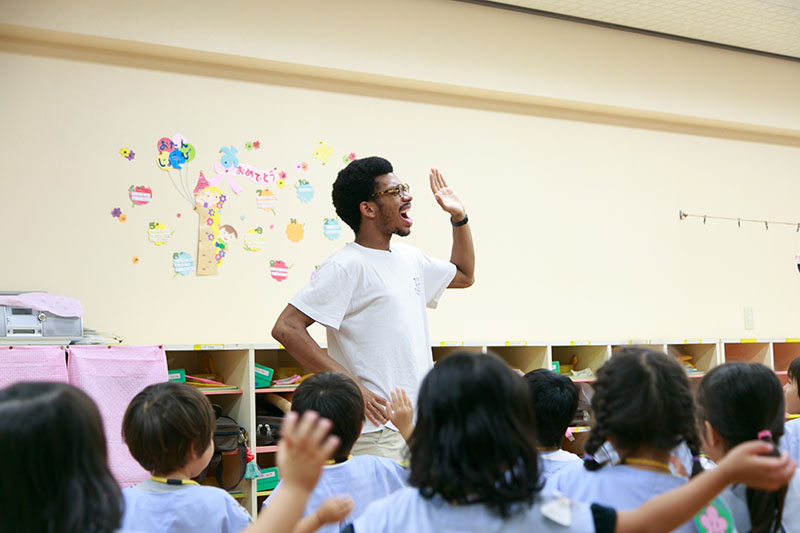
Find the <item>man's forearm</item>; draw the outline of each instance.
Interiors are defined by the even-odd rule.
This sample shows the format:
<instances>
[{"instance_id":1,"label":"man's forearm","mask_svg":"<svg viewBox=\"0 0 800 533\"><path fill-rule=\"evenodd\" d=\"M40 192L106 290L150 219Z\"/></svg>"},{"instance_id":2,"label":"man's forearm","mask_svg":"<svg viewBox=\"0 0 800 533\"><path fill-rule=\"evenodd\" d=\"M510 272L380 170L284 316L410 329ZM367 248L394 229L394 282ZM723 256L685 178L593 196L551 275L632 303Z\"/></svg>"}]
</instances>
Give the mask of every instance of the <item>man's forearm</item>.
<instances>
[{"instance_id":1,"label":"man's forearm","mask_svg":"<svg viewBox=\"0 0 800 533\"><path fill-rule=\"evenodd\" d=\"M471 285L474 280L475 258L474 245L471 233L470 224L468 223L462 226L453 227L453 241L450 262L454 264L458 271L456 278L450 286L454 288L467 287Z\"/></svg>"},{"instance_id":2,"label":"man's forearm","mask_svg":"<svg viewBox=\"0 0 800 533\"><path fill-rule=\"evenodd\" d=\"M300 329L289 327L277 334L276 339L284 346L288 353L306 369L311 372L338 372L349 375L349 372L341 365L333 359L323 350L319 346L304 328Z\"/></svg>"}]
</instances>

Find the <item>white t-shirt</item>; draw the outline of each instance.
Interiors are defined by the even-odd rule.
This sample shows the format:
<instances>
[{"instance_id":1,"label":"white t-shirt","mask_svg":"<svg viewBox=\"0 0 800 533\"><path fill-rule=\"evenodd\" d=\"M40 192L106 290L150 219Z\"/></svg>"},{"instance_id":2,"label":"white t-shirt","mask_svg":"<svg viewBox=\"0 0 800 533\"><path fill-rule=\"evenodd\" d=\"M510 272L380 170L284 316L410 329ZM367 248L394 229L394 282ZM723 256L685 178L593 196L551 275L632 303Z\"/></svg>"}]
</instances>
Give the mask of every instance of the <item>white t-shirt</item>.
<instances>
[{"instance_id":1,"label":"white t-shirt","mask_svg":"<svg viewBox=\"0 0 800 533\"><path fill-rule=\"evenodd\" d=\"M569 526L561 525L543 514L543 506L557 498L550 495L538 495L532 506L505 519L494 513L482 504L452 505L440 498L426 499L421 496L416 488L410 487L396 492L388 497L373 503L366 510L353 524L354 533L401 532L427 533L546 532L594 532L596 528L592 512L589 505L560 499L565 504L566 512L570 522Z\"/></svg>"},{"instance_id":2,"label":"white t-shirt","mask_svg":"<svg viewBox=\"0 0 800 533\"><path fill-rule=\"evenodd\" d=\"M296 294L288 303L327 328L328 355L338 362L364 386L379 396L388 399L395 387L403 387L414 404L421 381L433 365L426 311L426 307L435 308L444 290L456 275L456 267L451 263L429 257L418 249L401 243L391 243L390 250L378 250L351 243L328 258L319 268L313 280ZM377 431L378 427L367 420L362 433Z\"/></svg>"},{"instance_id":3,"label":"white t-shirt","mask_svg":"<svg viewBox=\"0 0 800 533\"><path fill-rule=\"evenodd\" d=\"M583 461L578 455L560 449L555 451L545 452L539 452L539 460L540 469L539 474L540 480L544 482L561 470L568 467L582 467Z\"/></svg>"},{"instance_id":4,"label":"white t-shirt","mask_svg":"<svg viewBox=\"0 0 800 533\"><path fill-rule=\"evenodd\" d=\"M321 533L338 533L342 527L352 522L362 514L370 503L379 500L400 489L407 487L408 472L394 461L380 457L365 455L353 457L342 463L325 466L319 481L310 495L304 511L303 516L311 514L329 497L337 495L350 495L354 503L353 512L340 524L329 524L318 529ZM280 489L280 483L275 492L262 504L262 510L268 506L270 500Z\"/></svg>"},{"instance_id":5,"label":"white t-shirt","mask_svg":"<svg viewBox=\"0 0 800 533\"><path fill-rule=\"evenodd\" d=\"M153 533L193 533L201 531L211 533L238 533L250 524L250 517L246 510L238 504L230 494L220 488L190 484L184 485L168 485L150 480L146 480L138 485L122 490L125 506L121 529L126 530Z\"/></svg>"},{"instance_id":6,"label":"white t-shirt","mask_svg":"<svg viewBox=\"0 0 800 533\"><path fill-rule=\"evenodd\" d=\"M688 479L674 475L644 470L625 465L605 466L595 471L589 471L582 467L564 469L549 479L545 488L552 490L556 490L573 500L584 502L596 503L613 508L619 511L636 509L651 498L679 487L686 483ZM687 522L675 531L686 532L695 532L696 528L692 522Z\"/></svg>"}]
</instances>

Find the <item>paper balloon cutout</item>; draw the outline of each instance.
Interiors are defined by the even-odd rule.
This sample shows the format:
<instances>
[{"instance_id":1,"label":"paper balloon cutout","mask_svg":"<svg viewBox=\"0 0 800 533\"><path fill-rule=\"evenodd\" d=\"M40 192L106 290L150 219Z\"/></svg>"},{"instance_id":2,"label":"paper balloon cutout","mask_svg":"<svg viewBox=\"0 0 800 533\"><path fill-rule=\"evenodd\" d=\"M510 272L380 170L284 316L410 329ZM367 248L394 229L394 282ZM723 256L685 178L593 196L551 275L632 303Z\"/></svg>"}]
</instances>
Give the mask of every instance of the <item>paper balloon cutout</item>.
<instances>
[{"instance_id":1,"label":"paper balloon cutout","mask_svg":"<svg viewBox=\"0 0 800 533\"><path fill-rule=\"evenodd\" d=\"M237 155L238 151L233 145L229 147L220 147L219 153L223 154L220 160L220 164L227 169L238 166L239 162Z\"/></svg>"},{"instance_id":2,"label":"paper balloon cutout","mask_svg":"<svg viewBox=\"0 0 800 533\"><path fill-rule=\"evenodd\" d=\"M260 189L256 191L257 195L257 205L259 209L272 211L273 214L275 214L275 209L278 200L276 195L271 190L267 189Z\"/></svg>"},{"instance_id":3,"label":"paper balloon cutout","mask_svg":"<svg viewBox=\"0 0 800 533\"><path fill-rule=\"evenodd\" d=\"M160 152L166 152L168 153L175 149L175 144L172 139L166 137L162 137L157 143L157 150Z\"/></svg>"},{"instance_id":4,"label":"paper balloon cutout","mask_svg":"<svg viewBox=\"0 0 800 533\"><path fill-rule=\"evenodd\" d=\"M150 187L142 186L132 186L128 190L130 198L134 206L139 205L145 205L149 203L152 199L152 190Z\"/></svg>"},{"instance_id":5,"label":"paper balloon cutout","mask_svg":"<svg viewBox=\"0 0 800 533\"><path fill-rule=\"evenodd\" d=\"M334 240L340 237L342 229L341 225L336 217L331 219L325 218L323 225L323 233L325 237L331 240Z\"/></svg>"},{"instance_id":6,"label":"paper balloon cutout","mask_svg":"<svg viewBox=\"0 0 800 533\"><path fill-rule=\"evenodd\" d=\"M314 193L314 188L308 181L304 179L300 179L295 186L297 195L300 201L304 203L308 203L313 199Z\"/></svg>"},{"instance_id":7,"label":"paper balloon cutout","mask_svg":"<svg viewBox=\"0 0 800 533\"><path fill-rule=\"evenodd\" d=\"M171 166L170 161L170 152L163 151L158 154L156 161L157 165L161 170L168 171Z\"/></svg>"},{"instance_id":8,"label":"paper balloon cutout","mask_svg":"<svg viewBox=\"0 0 800 533\"><path fill-rule=\"evenodd\" d=\"M175 273L185 276L193 272L195 267L193 258L188 252L177 252L173 254L173 266Z\"/></svg>"},{"instance_id":9,"label":"paper balloon cutout","mask_svg":"<svg viewBox=\"0 0 800 533\"><path fill-rule=\"evenodd\" d=\"M288 276L288 267L283 260L270 260L270 274L272 278L279 282L285 280Z\"/></svg>"},{"instance_id":10,"label":"paper balloon cutout","mask_svg":"<svg viewBox=\"0 0 800 533\"><path fill-rule=\"evenodd\" d=\"M258 252L264 245L265 241L265 237L263 234L263 230L260 226L246 231L244 238L244 249L247 251Z\"/></svg>"},{"instance_id":11,"label":"paper balloon cutout","mask_svg":"<svg viewBox=\"0 0 800 533\"><path fill-rule=\"evenodd\" d=\"M333 152L332 148L324 142L320 141L317 148L314 150L313 155L314 158L322 162L323 165L327 164L328 161Z\"/></svg>"},{"instance_id":12,"label":"paper balloon cutout","mask_svg":"<svg viewBox=\"0 0 800 533\"><path fill-rule=\"evenodd\" d=\"M175 149L170 152L169 156L169 160L172 167L180 171L182 165L186 162L186 157L180 149Z\"/></svg>"},{"instance_id":13,"label":"paper balloon cutout","mask_svg":"<svg viewBox=\"0 0 800 533\"><path fill-rule=\"evenodd\" d=\"M186 138L181 134L179 133L174 134L171 139L173 142L175 147L179 147L187 142Z\"/></svg>"},{"instance_id":14,"label":"paper balloon cutout","mask_svg":"<svg viewBox=\"0 0 800 533\"><path fill-rule=\"evenodd\" d=\"M150 222L148 229L148 240L157 246L165 244L168 241L172 234L166 227L165 223L155 222Z\"/></svg>"},{"instance_id":15,"label":"paper balloon cutout","mask_svg":"<svg viewBox=\"0 0 800 533\"><path fill-rule=\"evenodd\" d=\"M186 143L182 143L179 149L183 156L186 162L192 161L195 157L196 153L195 149L193 145Z\"/></svg>"},{"instance_id":16,"label":"paper balloon cutout","mask_svg":"<svg viewBox=\"0 0 800 533\"><path fill-rule=\"evenodd\" d=\"M290 219L290 223L286 226L286 234L291 242L298 242L303 239L304 234L304 230L303 225L297 222L296 219Z\"/></svg>"}]
</instances>

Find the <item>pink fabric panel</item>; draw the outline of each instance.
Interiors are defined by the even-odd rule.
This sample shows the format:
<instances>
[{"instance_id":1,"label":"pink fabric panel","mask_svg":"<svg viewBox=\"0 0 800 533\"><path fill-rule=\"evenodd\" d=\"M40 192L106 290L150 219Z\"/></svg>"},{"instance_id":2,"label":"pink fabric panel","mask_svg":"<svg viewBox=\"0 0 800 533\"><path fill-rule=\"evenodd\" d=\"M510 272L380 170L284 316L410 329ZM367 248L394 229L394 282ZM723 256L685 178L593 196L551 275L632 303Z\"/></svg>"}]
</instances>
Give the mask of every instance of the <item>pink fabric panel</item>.
<instances>
[{"instance_id":1,"label":"pink fabric panel","mask_svg":"<svg viewBox=\"0 0 800 533\"><path fill-rule=\"evenodd\" d=\"M25 293L17 295L0 295L0 305L15 307L25 307L34 309L40 311L46 311L58 316L67 317L82 317L82 306L80 300L73 298L48 294L49 293Z\"/></svg>"},{"instance_id":2,"label":"pink fabric panel","mask_svg":"<svg viewBox=\"0 0 800 533\"><path fill-rule=\"evenodd\" d=\"M97 404L103 419L106 438L108 443L109 467L120 485L124 488L140 482L151 475L143 469L130 454L121 436L121 425L126 408L135 395L147 386L155 383L168 381L166 358L163 346L77 346L69 346L69 363L68 368L69 382L85 391Z\"/></svg>"},{"instance_id":3,"label":"pink fabric panel","mask_svg":"<svg viewBox=\"0 0 800 533\"><path fill-rule=\"evenodd\" d=\"M64 346L14 346L10 348L3 345L0 349L0 389L22 381L34 381L67 382L68 380Z\"/></svg>"}]
</instances>

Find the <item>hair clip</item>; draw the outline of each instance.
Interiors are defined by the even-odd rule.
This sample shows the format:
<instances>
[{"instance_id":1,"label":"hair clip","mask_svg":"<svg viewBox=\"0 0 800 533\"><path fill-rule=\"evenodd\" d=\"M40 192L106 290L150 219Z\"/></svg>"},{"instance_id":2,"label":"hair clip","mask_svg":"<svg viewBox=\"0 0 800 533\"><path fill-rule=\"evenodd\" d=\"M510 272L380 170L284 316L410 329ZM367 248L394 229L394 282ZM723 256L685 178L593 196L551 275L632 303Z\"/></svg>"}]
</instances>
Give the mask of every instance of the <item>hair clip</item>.
<instances>
[{"instance_id":1,"label":"hair clip","mask_svg":"<svg viewBox=\"0 0 800 533\"><path fill-rule=\"evenodd\" d=\"M757 438L760 440L765 438L772 439L772 434L770 430L762 430L757 434Z\"/></svg>"}]
</instances>

